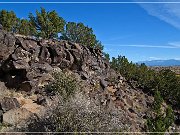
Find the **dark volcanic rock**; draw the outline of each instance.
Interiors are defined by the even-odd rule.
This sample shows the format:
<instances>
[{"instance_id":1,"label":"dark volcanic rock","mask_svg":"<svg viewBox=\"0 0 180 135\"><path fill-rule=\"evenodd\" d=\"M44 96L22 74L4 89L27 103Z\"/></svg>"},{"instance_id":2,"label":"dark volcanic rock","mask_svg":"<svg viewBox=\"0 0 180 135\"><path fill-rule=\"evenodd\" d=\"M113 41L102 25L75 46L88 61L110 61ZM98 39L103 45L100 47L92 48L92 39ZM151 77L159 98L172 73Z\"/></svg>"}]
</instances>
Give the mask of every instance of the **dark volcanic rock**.
<instances>
[{"instance_id":1,"label":"dark volcanic rock","mask_svg":"<svg viewBox=\"0 0 180 135\"><path fill-rule=\"evenodd\" d=\"M5 112L14 108L19 108L20 106L20 105L16 98L14 98L4 97L1 101L0 103L1 107L1 108L3 111L4 112Z\"/></svg>"},{"instance_id":2,"label":"dark volcanic rock","mask_svg":"<svg viewBox=\"0 0 180 135\"><path fill-rule=\"evenodd\" d=\"M103 59L101 50L88 47L84 46L74 43L62 40L60 41L50 39L48 40L36 40L32 38L19 35L14 35L4 31L0 29L0 43L3 47L0 51L0 75L1 73L0 79L5 83L7 87L14 88L26 91L41 89L50 82L54 80L50 76L54 67L58 67L62 69L70 69L78 73L82 76L83 79L88 79L98 81L97 79L92 79L102 75L106 76L108 72L109 68L109 63ZM101 80L102 87L106 87L107 85L104 80Z\"/></svg>"},{"instance_id":3,"label":"dark volcanic rock","mask_svg":"<svg viewBox=\"0 0 180 135\"><path fill-rule=\"evenodd\" d=\"M3 28L3 27L0 23L0 30L4 29Z\"/></svg>"},{"instance_id":4,"label":"dark volcanic rock","mask_svg":"<svg viewBox=\"0 0 180 135\"><path fill-rule=\"evenodd\" d=\"M107 83L102 77L100 80L100 84L103 89L105 89L107 87Z\"/></svg>"}]
</instances>

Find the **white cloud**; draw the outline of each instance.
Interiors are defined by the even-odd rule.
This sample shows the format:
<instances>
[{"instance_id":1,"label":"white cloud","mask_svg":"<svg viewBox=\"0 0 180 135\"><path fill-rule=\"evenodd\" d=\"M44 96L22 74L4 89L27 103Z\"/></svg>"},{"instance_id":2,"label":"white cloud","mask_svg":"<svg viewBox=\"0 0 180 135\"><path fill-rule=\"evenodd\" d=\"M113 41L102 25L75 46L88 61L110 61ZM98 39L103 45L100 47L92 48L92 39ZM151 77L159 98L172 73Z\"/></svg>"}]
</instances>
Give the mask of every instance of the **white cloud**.
<instances>
[{"instance_id":1,"label":"white cloud","mask_svg":"<svg viewBox=\"0 0 180 135\"><path fill-rule=\"evenodd\" d=\"M167 23L168 23L177 28L180 29L180 3L160 3L148 4L140 3L139 5L147 11L148 13L149 14L158 18L166 22ZM169 2L172 0L150 0L148 1L157 2ZM140 2L138 1L143 2L147 2L147 0L135 0L133 1Z\"/></svg>"},{"instance_id":2,"label":"white cloud","mask_svg":"<svg viewBox=\"0 0 180 135\"><path fill-rule=\"evenodd\" d=\"M159 60L163 58L161 58L152 56L148 58L151 60Z\"/></svg>"},{"instance_id":3,"label":"white cloud","mask_svg":"<svg viewBox=\"0 0 180 135\"><path fill-rule=\"evenodd\" d=\"M175 41L177 42L169 42L168 44L172 46L180 48L180 41Z\"/></svg>"}]
</instances>

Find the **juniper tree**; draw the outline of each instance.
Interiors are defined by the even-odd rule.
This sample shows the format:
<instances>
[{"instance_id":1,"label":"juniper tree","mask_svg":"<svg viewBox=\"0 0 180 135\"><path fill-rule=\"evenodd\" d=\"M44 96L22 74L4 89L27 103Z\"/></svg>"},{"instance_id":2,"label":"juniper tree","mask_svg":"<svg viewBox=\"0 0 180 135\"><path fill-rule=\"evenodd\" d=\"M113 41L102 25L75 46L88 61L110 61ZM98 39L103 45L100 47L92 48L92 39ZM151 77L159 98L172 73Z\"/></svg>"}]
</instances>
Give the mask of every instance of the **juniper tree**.
<instances>
[{"instance_id":1,"label":"juniper tree","mask_svg":"<svg viewBox=\"0 0 180 135\"><path fill-rule=\"evenodd\" d=\"M86 26L82 23L68 22L66 25L65 31L62 34L61 39L67 40L78 43L82 44L82 45L98 47L98 48L103 49L103 47L100 41L97 40L95 34L93 33L93 29L87 26Z\"/></svg>"},{"instance_id":2,"label":"juniper tree","mask_svg":"<svg viewBox=\"0 0 180 135\"><path fill-rule=\"evenodd\" d=\"M45 38L47 39L52 38L56 38L58 37L58 33L62 32L64 29L65 21L62 17L61 18L55 10L48 12L43 8L42 7L40 13L37 9L36 14L36 16L34 16L31 12L29 15L30 23L35 30L36 28L36 31L35 36Z\"/></svg>"},{"instance_id":3,"label":"juniper tree","mask_svg":"<svg viewBox=\"0 0 180 135\"><path fill-rule=\"evenodd\" d=\"M13 11L1 10L0 13L0 23L2 26L4 30L11 32L16 32L17 22L18 24L18 18L17 18L15 13Z\"/></svg>"}]
</instances>

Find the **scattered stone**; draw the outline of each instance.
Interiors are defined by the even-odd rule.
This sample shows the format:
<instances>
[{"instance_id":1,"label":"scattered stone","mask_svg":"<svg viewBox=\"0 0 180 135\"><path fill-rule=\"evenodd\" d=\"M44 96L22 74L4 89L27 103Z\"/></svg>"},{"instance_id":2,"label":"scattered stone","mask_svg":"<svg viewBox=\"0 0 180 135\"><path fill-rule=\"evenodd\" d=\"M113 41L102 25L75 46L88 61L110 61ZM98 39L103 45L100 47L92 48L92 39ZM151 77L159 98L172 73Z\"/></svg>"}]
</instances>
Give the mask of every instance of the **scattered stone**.
<instances>
[{"instance_id":1,"label":"scattered stone","mask_svg":"<svg viewBox=\"0 0 180 135\"><path fill-rule=\"evenodd\" d=\"M115 103L115 107L118 108L123 109L123 111L125 106L124 102L120 101L121 100L116 100Z\"/></svg>"},{"instance_id":2,"label":"scattered stone","mask_svg":"<svg viewBox=\"0 0 180 135\"><path fill-rule=\"evenodd\" d=\"M81 72L81 77L84 81L85 80L89 78L87 73L83 72Z\"/></svg>"},{"instance_id":3,"label":"scattered stone","mask_svg":"<svg viewBox=\"0 0 180 135\"><path fill-rule=\"evenodd\" d=\"M115 87L111 86L106 88L108 91L109 92L114 95L114 93L118 90L113 88Z\"/></svg>"},{"instance_id":4,"label":"scattered stone","mask_svg":"<svg viewBox=\"0 0 180 135\"><path fill-rule=\"evenodd\" d=\"M131 113L135 113L134 109L130 108L128 109Z\"/></svg>"},{"instance_id":5,"label":"scattered stone","mask_svg":"<svg viewBox=\"0 0 180 135\"><path fill-rule=\"evenodd\" d=\"M107 86L107 82L103 79L101 77L100 82L100 84L103 89L105 89Z\"/></svg>"},{"instance_id":6,"label":"scattered stone","mask_svg":"<svg viewBox=\"0 0 180 135\"><path fill-rule=\"evenodd\" d=\"M44 106L51 106L51 100L47 97L42 96L38 96L37 99L37 104Z\"/></svg>"},{"instance_id":7,"label":"scattered stone","mask_svg":"<svg viewBox=\"0 0 180 135\"><path fill-rule=\"evenodd\" d=\"M116 99L116 97L111 97L111 98L114 102Z\"/></svg>"},{"instance_id":8,"label":"scattered stone","mask_svg":"<svg viewBox=\"0 0 180 135\"><path fill-rule=\"evenodd\" d=\"M126 95L126 96L125 100L127 104L131 107L133 107L133 100L131 99Z\"/></svg>"}]
</instances>

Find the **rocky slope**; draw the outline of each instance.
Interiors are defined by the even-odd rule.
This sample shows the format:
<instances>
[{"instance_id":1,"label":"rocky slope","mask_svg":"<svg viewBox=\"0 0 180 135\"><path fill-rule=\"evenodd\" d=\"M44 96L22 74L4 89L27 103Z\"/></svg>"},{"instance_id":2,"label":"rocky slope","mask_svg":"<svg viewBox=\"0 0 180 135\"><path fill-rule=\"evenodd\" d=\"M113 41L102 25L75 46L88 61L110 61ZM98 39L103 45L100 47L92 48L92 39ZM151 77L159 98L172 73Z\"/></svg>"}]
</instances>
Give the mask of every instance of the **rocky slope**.
<instances>
[{"instance_id":1,"label":"rocky slope","mask_svg":"<svg viewBox=\"0 0 180 135\"><path fill-rule=\"evenodd\" d=\"M124 131L144 131L146 119L148 114L149 106L152 102L153 98L145 94L140 90L134 88L128 85L125 79L110 68L109 62L104 59L101 50L66 41L34 39L30 37L26 37L21 35L16 35L0 30L0 82L0 100L1 108L0 112L2 127L2 131L41 131L41 132L62 130L62 125L57 126L55 118L66 115L65 110L69 112L76 112L72 120L84 123L91 125L80 116L88 116L88 121L95 122L92 126L97 124L96 119L100 125L96 127L88 128L91 126L85 126L77 131ZM63 72L65 71L75 76L80 89L68 103L64 102L60 95L49 95L46 90L46 86L54 80L52 73L55 72Z\"/></svg>"}]
</instances>

